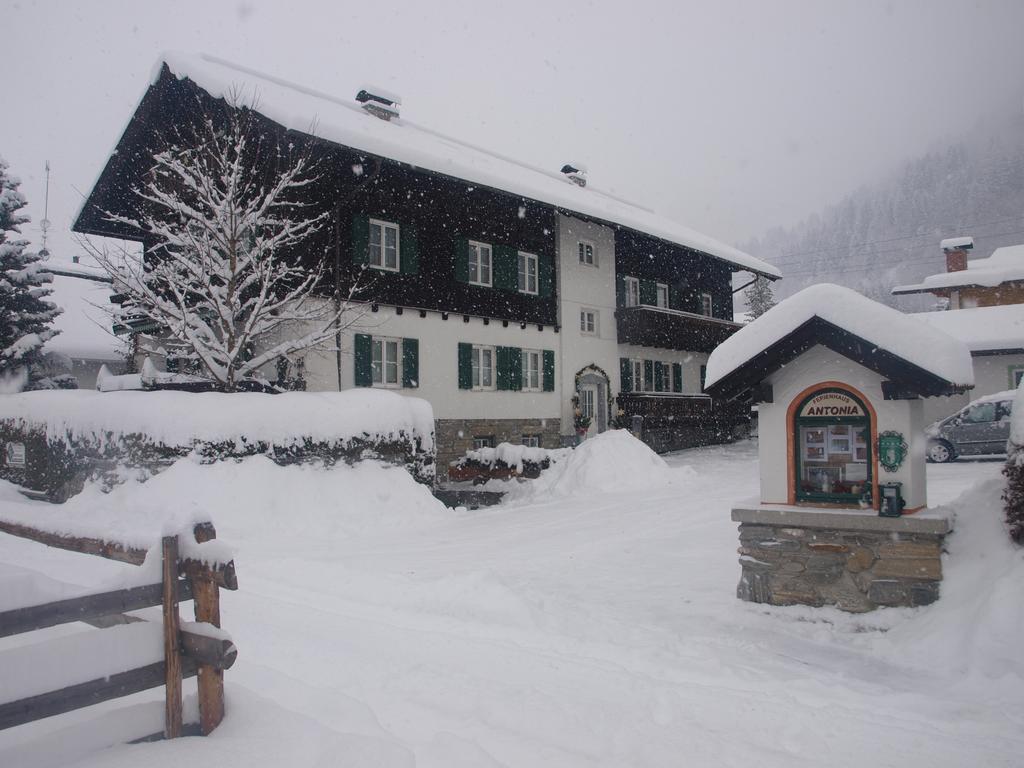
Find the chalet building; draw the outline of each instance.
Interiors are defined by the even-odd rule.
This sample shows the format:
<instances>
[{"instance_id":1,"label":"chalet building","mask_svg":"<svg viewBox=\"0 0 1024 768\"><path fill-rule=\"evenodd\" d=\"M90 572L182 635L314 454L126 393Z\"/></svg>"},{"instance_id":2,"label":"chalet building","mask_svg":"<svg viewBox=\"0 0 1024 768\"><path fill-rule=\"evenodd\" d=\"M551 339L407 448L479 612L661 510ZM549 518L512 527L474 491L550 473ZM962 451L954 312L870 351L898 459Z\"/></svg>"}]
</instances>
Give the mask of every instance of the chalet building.
<instances>
[{"instance_id":1,"label":"chalet building","mask_svg":"<svg viewBox=\"0 0 1024 768\"><path fill-rule=\"evenodd\" d=\"M230 90L255 94L262 127L312 149L326 170L310 193L311 209L329 212L331 222L303 252L282 258L330 258L332 285L322 287L325 301L342 294L358 279L364 313L356 328L340 333L337 349L312 351L299 361L309 390L334 390L366 385L391 388L430 400L435 413L440 475L464 450L505 441L553 448L576 441L580 416L589 417L588 436L619 424L641 427L644 439L660 450L725 440L746 418L741 409L716 403L701 390L706 356L740 326L732 320L732 274L741 271L778 279L775 267L589 185L583 168L540 170L423 128L400 115L400 99L375 89L363 89L353 101L311 91L210 57L166 56L78 216L75 231L139 241L139 233L110 220L104 211L131 217L141 204L131 191L144 177L168 127L192 124Z\"/></svg>"},{"instance_id":2,"label":"chalet building","mask_svg":"<svg viewBox=\"0 0 1024 768\"><path fill-rule=\"evenodd\" d=\"M915 317L965 343L970 351L974 365L975 387L970 393L944 398L933 398L925 402L926 421L930 422L954 413L975 398L1017 388L1024 374L1024 244L999 248L986 258L969 260L968 256L975 246L972 237L945 239L940 245L946 258L947 271L926 277L920 284L898 286L891 291L896 295L930 293L948 300L948 309L944 311L917 313Z\"/></svg>"}]
</instances>

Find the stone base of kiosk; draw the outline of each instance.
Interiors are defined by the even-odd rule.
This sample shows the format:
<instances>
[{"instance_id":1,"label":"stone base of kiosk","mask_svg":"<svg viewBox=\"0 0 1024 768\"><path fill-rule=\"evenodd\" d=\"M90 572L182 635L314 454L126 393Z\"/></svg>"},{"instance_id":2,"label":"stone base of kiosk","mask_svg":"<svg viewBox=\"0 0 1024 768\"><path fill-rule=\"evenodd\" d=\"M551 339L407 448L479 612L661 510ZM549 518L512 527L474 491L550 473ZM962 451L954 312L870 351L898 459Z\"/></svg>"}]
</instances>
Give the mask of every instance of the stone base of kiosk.
<instances>
[{"instance_id":1,"label":"stone base of kiosk","mask_svg":"<svg viewBox=\"0 0 1024 768\"><path fill-rule=\"evenodd\" d=\"M951 523L948 517L927 510L897 518L879 517L876 512L801 506L753 505L732 509L732 520L739 523L741 577L736 596L746 601L779 605L803 604L813 606L833 605L845 611L864 612L883 606L921 606L937 601L942 574L940 557Z\"/></svg>"}]
</instances>

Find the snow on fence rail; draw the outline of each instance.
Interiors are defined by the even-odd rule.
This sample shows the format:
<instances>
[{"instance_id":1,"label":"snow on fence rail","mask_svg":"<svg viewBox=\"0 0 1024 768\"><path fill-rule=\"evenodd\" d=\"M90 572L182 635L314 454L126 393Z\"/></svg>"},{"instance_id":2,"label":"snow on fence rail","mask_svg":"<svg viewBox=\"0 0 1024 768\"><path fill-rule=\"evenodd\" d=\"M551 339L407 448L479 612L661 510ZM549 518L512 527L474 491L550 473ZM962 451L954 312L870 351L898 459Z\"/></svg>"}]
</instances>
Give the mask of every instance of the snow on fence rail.
<instances>
[{"instance_id":1,"label":"snow on fence rail","mask_svg":"<svg viewBox=\"0 0 1024 768\"><path fill-rule=\"evenodd\" d=\"M164 685L165 689L165 714L164 739L198 733L206 735L214 730L224 717L223 671L233 666L238 651L220 627L219 588L238 589L233 561L219 562L188 556L212 544L216 536L212 523L195 524L190 541L180 542L178 535L161 537L161 578L157 582L0 612L0 638L78 621L105 627L104 618L147 607L162 606L161 624L137 621L87 633L5 651L5 700L0 701L1 730ZM0 520L0 531L76 552L93 554L142 566L148 552L128 545L49 531ZM199 724L183 724L182 679L198 675ZM88 669L82 669L69 680L60 665L53 664L53 659L73 656L88 658ZM179 614L179 601L193 599L196 622L182 625Z\"/></svg>"}]
</instances>

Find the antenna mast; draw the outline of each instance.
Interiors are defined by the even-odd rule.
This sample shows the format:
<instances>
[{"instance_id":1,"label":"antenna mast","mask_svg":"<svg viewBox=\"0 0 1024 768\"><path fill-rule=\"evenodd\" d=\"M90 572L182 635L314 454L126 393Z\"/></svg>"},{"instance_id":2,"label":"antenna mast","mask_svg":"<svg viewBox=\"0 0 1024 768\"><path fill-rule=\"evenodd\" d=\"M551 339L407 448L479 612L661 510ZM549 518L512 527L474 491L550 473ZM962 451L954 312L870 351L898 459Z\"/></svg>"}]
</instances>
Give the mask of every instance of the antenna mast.
<instances>
[{"instance_id":1,"label":"antenna mast","mask_svg":"<svg viewBox=\"0 0 1024 768\"><path fill-rule=\"evenodd\" d=\"M50 165L48 159L45 163L46 178L44 204L44 217L40 223L40 227L42 234L42 246L39 252L40 258L45 261L49 259L50 254L47 248L47 239L48 233L51 223L48 218L48 202L50 171Z\"/></svg>"}]
</instances>

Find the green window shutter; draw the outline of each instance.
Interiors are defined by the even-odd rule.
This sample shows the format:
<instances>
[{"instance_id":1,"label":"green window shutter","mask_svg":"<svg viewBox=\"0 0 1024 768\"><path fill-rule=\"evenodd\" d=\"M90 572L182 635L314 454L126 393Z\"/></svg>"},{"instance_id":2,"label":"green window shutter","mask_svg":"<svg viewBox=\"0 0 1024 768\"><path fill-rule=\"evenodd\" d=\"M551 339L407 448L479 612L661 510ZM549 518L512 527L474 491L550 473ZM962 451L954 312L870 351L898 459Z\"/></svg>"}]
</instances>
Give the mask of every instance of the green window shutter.
<instances>
[{"instance_id":1,"label":"green window shutter","mask_svg":"<svg viewBox=\"0 0 1024 768\"><path fill-rule=\"evenodd\" d=\"M700 391L704 392L705 390L706 368L705 364L700 367Z\"/></svg>"},{"instance_id":2,"label":"green window shutter","mask_svg":"<svg viewBox=\"0 0 1024 768\"><path fill-rule=\"evenodd\" d=\"M372 386L372 355L371 336L366 334L356 334L354 341L354 382L355 386L367 387Z\"/></svg>"},{"instance_id":3,"label":"green window shutter","mask_svg":"<svg viewBox=\"0 0 1024 768\"><path fill-rule=\"evenodd\" d=\"M419 260L417 230L411 226L400 226L400 272L413 275L419 274Z\"/></svg>"},{"instance_id":4,"label":"green window shutter","mask_svg":"<svg viewBox=\"0 0 1024 768\"><path fill-rule=\"evenodd\" d=\"M458 343L458 385L459 389L472 389L472 345L468 343Z\"/></svg>"},{"instance_id":5,"label":"green window shutter","mask_svg":"<svg viewBox=\"0 0 1024 768\"><path fill-rule=\"evenodd\" d=\"M508 366L507 355L507 347L497 347L495 350L495 386L497 390L509 390L509 384L507 370Z\"/></svg>"},{"instance_id":6,"label":"green window shutter","mask_svg":"<svg viewBox=\"0 0 1024 768\"><path fill-rule=\"evenodd\" d=\"M672 391L675 393L682 393L683 390L682 385L682 363L673 363L672 366L673 371L672 376Z\"/></svg>"},{"instance_id":7,"label":"green window shutter","mask_svg":"<svg viewBox=\"0 0 1024 768\"><path fill-rule=\"evenodd\" d=\"M655 281L649 280L640 280L640 303L648 305L656 305L657 301L657 285Z\"/></svg>"},{"instance_id":8,"label":"green window shutter","mask_svg":"<svg viewBox=\"0 0 1024 768\"><path fill-rule=\"evenodd\" d=\"M402 339L402 386L406 388L418 388L419 384L419 377L418 364L419 360L418 349L418 339Z\"/></svg>"},{"instance_id":9,"label":"green window shutter","mask_svg":"<svg viewBox=\"0 0 1024 768\"><path fill-rule=\"evenodd\" d=\"M553 350L543 350L542 355L542 365L543 391L550 392L555 391L555 354Z\"/></svg>"},{"instance_id":10,"label":"green window shutter","mask_svg":"<svg viewBox=\"0 0 1024 768\"><path fill-rule=\"evenodd\" d=\"M548 298L552 296L554 289L554 269L553 260L549 254L538 254L538 289L540 298Z\"/></svg>"},{"instance_id":11,"label":"green window shutter","mask_svg":"<svg viewBox=\"0 0 1024 768\"><path fill-rule=\"evenodd\" d=\"M654 388L654 366L653 361L649 360L643 361L644 373L644 387L645 391L652 391Z\"/></svg>"},{"instance_id":12,"label":"green window shutter","mask_svg":"<svg viewBox=\"0 0 1024 768\"><path fill-rule=\"evenodd\" d=\"M509 385L508 389L516 391L522 390L522 350L518 348L507 348L507 355L508 375Z\"/></svg>"},{"instance_id":13,"label":"green window shutter","mask_svg":"<svg viewBox=\"0 0 1024 768\"><path fill-rule=\"evenodd\" d=\"M351 236L352 242L352 259L355 264L368 264L369 260L368 248L369 242L369 217L364 214L354 214L352 222Z\"/></svg>"},{"instance_id":14,"label":"green window shutter","mask_svg":"<svg viewBox=\"0 0 1024 768\"><path fill-rule=\"evenodd\" d=\"M468 283L469 279L468 260L468 239L460 235L455 237L454 247L455 249L455 278L457 282Z\"/></svg>"},{"instance_id":15,"label":"green window shutter","mask_svg":"<svg viewBox=\"0 0 1024 768\"><path fill-rule=\"evenodd\" d=\"M679 289L673 285L669 285L669 308L677 310L681 310L684 309L684 305L683 298Z\"/></svg>"},{"instance_id":16,"label":"green window shutter","mask_svg":"<svg viewBox=\"0 0 1024 768\"><path fill-rule=\"evenodd\" d=\"M654 389L656 392L660 392L664 390L663 386L664 376L664 367L663 363L659 361L654 361Z\"/></svg>"},{"instance_id":17,"label":"green window shutter","mask_svg":"<svg viewBox=\"0 0 1024 768\"><path fill-rule=\"evenodd\" d=\"M518 290L518 252L512 247L496 245L492 249L492 284L495 289L514 292Z\"/></svg>"},{"instance_id":18,"label":"green window shutter","mask_svg":"<svg viewBox=\"0 0 1024 768\"><path fill-rule=\"evenodd\" d=\"M616 307L624 307L626 302L626 292L625 275L616 275Z\"/></svg>"},{"instance_id":19,"label":"green window shutter","mask_svg":"<svg viewBox=\"0 0 1024 768\"><path fill-rule=\"evenodd\" d=\"M630 359L626 358L620 358L620 369L621 391L624 392L631 392L633 389L632 374L632 365Z\"/></svg>"}]
</instances>

